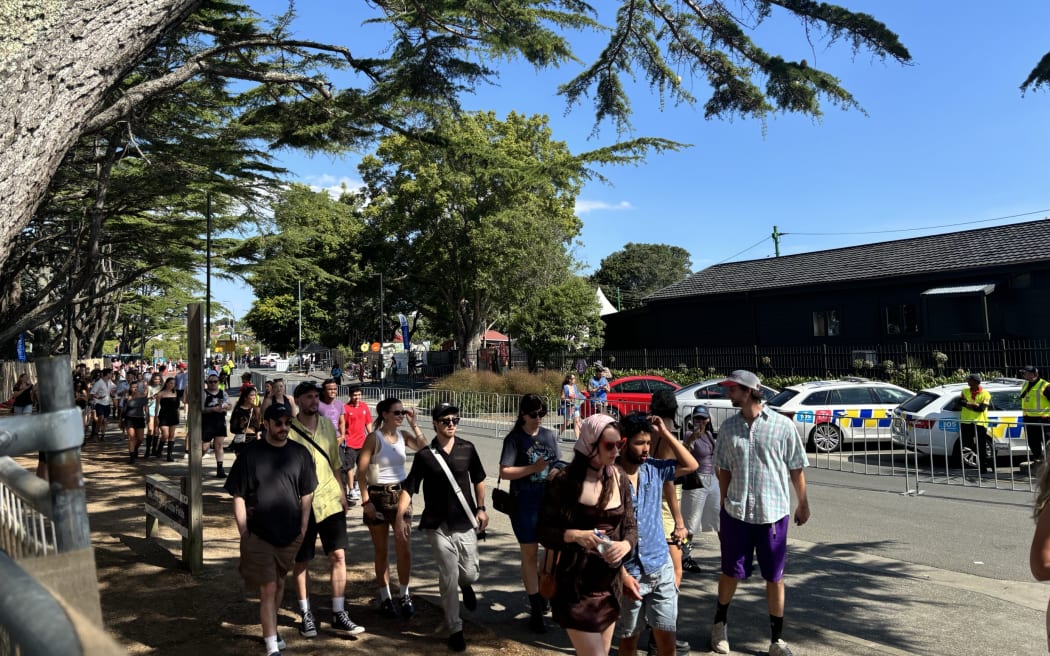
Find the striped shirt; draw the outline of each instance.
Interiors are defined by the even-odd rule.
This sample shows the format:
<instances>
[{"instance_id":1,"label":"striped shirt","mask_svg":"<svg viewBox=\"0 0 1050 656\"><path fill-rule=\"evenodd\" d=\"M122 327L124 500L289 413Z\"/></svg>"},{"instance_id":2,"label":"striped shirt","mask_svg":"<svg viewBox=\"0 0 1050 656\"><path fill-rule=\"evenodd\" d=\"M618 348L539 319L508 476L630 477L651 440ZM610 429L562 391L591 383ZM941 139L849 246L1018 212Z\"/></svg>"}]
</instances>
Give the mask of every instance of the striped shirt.
<instances>
[{"instance_id":1,"label":"striped shirt","mask_svg":"<svg viewBox=\"0 0 1050 656\"><path fill-rule=\"evenodd\" d=\"M782 415L763 408L750 427L740 412L725 420L721 425L715 447L714 462L716 468L730 471L732 476L723 507L730 516L750 524L770 524L790 514L790 471L808 467L804 446L792 422Z\"/></svg>"}]
</instances>

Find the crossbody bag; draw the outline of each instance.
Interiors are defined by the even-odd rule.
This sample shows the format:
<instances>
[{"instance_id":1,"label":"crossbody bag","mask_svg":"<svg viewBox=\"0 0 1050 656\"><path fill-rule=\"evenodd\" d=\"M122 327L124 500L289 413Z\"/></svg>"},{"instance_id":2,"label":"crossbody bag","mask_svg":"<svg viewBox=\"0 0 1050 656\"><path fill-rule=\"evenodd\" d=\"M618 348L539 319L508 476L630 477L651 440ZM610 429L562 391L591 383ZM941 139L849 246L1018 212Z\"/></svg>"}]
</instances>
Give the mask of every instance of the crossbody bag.
<instances>
[{"instance_id":1,"label":"crossbody bag","mask_svg":"<svg viewBox=\"0 0 1050 656\"><path fill-rule=\"evenodd\" d=\"M463 492L454 477L444 458L439 453L436 447L431 444L430 449L447 478L465 513L470 520L473 529L478 530L479 524L474 513L466 499Z\"/></svg>"}]
</instances>

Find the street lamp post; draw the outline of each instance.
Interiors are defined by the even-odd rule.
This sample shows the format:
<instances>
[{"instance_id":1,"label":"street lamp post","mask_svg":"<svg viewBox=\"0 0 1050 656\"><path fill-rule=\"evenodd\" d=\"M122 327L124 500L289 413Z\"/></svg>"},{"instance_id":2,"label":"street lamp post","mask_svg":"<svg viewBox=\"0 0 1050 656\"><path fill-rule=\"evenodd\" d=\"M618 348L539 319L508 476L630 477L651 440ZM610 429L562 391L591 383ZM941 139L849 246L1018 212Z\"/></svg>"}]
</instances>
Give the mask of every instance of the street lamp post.
<instances>
[{"instance_id":1,"label":"street lamp post","mask_svg":"<svg viewBox=\"0 0 1050 656\"><path fill-rule=\"evenodd\" d=\"M384 315L384 299L383 276L381 272L373 274L373 277L378 276L379 280L379 302L380 306L379 311L379 343L382 348L383 338L385 328Z\"/></svg>"}]
</instances>

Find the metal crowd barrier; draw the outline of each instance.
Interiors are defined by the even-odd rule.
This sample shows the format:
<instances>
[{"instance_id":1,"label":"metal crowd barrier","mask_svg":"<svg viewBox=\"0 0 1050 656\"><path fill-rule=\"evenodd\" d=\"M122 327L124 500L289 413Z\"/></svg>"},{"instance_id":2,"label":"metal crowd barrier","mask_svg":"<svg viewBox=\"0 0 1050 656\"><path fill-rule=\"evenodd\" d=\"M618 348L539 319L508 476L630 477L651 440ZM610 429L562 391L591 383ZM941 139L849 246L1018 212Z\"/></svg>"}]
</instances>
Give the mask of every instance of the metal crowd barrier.
<instances>
[{"instance_id":1,"label":"metal crowd barrier","mask_svg":"<svg viewBox=\"0 0 1050 656\"><path fill-rule=\"evenodd\" d=\"M68 356L37 360L39 414L0 418L0 582L0 654L47 655L122 653L120 648L101 630L101 612L80 457L83 434L82 413L73 403L72 372ZM30 474L8 456L31 454L41 452L49 479L45 482Z\"/></svg>"}]
</instances>

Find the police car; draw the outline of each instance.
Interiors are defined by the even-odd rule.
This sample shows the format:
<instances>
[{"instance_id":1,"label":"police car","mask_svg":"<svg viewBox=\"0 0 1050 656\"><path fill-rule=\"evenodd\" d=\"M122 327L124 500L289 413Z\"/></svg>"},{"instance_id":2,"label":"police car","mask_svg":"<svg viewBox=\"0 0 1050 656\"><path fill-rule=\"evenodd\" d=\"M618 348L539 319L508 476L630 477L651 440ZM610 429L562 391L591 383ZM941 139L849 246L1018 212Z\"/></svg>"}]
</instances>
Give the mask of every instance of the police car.
<instances>
[{"instance_id":1,"label":"police car","mask_svg":"<svg viewBox=\"0 0 1050 656\"><path fill-rule=\"evenodd\" d=\"M807 447L826 453L837 451L847 442L875 440L890 440L892 413L895 408L912 397L915 393L896 385L859 378L807 382L787 387L767 402L768 407L791 419Z\"/></svg>"},{"instance_id":2,"label":"police car","mask_svg":"<svg viewBox=\"0 0 1050 656\"><path fill-rule=\"evenodd\" d=\"M897 444L926 455L950 456L953 464L961 463L968 468L978 467L977 445L960 443L959 415L962 402L961 393L968 386L964 383L956 383L922 390L894 411L892 426L892 439ZM1024 380L1012 378L996 378L982 382L982 387L990 393L991 400L988 412L988 430L996 456L1003 457L1008 455L1017 463L1027 460L1028 451L1023 432L1020 394L1024 385Z\"/></svg>"}]
</instances>

